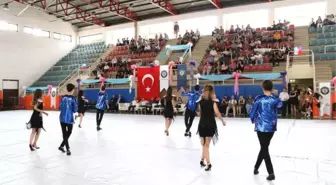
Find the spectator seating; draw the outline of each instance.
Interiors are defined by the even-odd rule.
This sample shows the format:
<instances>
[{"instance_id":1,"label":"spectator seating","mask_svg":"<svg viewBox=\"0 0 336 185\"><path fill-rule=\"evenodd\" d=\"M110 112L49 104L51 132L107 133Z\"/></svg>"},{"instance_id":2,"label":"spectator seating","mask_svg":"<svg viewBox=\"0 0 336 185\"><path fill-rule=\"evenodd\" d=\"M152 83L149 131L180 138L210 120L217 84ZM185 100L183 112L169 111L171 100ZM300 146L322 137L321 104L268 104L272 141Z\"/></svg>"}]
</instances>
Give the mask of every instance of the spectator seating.
<instances>
[{"instance_id":1,"label":"spectator seating","mask_svg":"<svg viewBox=\"0 0 336 185\"><path fill-rule=\"evenodd\" d=\"M330 26L325 26L316 28L312 27L309 28L309 33L312 34L316 34L316 39L314 38L310 38L309 45L310 45L310 49L314 51L315 57L315 61L322 60L336 60L336 25L328 25Z\"/></svg>"},{"instance_id":2,"label":"spectator seating","mask_svg":"<svg viewBox=\"0 0 336 185\"><path fill-rule=\"evenodd\" d=\"M68 77L76 69L80 69L81 65L85 64L88 65L92 63L98 59L105 51L106 47L104 42L97 42L99 43L95 43L84 45L79 45L68 54L59 61L37 81L31 86L34 87L44 87L48 85L58 86L62 81Z\"/></svg>"},{"instance_id":3,"label":"spectator seating","mask_svg":"<svg viewBox=\"0 0 336 185\"><path fill-rule=\"evenodd\" d=\"M270 62L276 63L280 61L285 61L283 56L294 47L294 42L293 42L295 26L293 25L289 25L288 29L280 30L273 30L265 28L257 28L250 32L246 30L239 32L225 31L224 36L214 35L214 39L210 43L210 45L205 54L204 59L199 69L202 74L221 74L223 71L219 70L219 65L216 61L217 59L222 67L223 62L229 67L229 71L224 69L224 73L230 73L236 70L238 70L237 63L239 61L244 64L241 71L250 72L259 72L272 71L272 66ZM254 59L259 53L262 55L263 64L256 65ZM273 53L279 53L280 58ZM277 40L275 40L275 36L278 36ZM236 46L233 47L234 43Z\"/></svg>"}]
</instances>

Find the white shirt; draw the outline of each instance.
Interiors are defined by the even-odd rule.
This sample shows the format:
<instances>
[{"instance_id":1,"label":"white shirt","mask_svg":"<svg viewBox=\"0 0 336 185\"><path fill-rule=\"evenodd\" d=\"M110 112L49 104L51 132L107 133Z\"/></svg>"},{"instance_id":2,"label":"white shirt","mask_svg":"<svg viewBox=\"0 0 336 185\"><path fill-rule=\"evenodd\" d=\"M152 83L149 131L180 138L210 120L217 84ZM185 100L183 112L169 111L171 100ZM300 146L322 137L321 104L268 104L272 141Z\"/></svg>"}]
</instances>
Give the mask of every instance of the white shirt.
<instances>
[{"instance_id":1,"label":"white shirt","mask_svg":"<svg viewBox=\"0 0 336 185\"><path fill-rule=\"evenodd\" d=\"M237 101L236 100L232 100L232 98L229 102L229 106L230 104L232 106L237 104Z\"/></svg>"},{"instance_id":2,"label":"white shirt","mask_svg":"<svg viewBox=\"0 0 336 185\"><path fill-rule=\"evenodd\" d=\"M288 101L289 99L289 94L286 92L281 92L279 96L280 100L283 101Z\"/></svg>"}]
</instances>

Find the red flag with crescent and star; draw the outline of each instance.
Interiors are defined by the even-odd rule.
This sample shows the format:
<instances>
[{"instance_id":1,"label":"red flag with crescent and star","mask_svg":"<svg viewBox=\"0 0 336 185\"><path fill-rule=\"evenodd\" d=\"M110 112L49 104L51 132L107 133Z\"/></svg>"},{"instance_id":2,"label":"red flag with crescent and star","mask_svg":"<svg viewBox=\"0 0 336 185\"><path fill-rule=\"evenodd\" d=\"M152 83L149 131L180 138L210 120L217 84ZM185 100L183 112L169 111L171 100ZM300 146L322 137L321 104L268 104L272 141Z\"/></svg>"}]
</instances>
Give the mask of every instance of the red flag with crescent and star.
<instances>
[{"instance_id":1,"label":"red flag with crescent and star","mask_svg":"<svg viewBox=\"0 0 336 185\"><path fill-rule=\"evenodd\" d=\"M160 97L160 68L161 67L157 66L155 67L141 68L137 68L138 85L137 88L137 96L138 100L143 100L141 99L150 100L153 98L155 99L159 97Z\"/></svg>"}]
</instances>

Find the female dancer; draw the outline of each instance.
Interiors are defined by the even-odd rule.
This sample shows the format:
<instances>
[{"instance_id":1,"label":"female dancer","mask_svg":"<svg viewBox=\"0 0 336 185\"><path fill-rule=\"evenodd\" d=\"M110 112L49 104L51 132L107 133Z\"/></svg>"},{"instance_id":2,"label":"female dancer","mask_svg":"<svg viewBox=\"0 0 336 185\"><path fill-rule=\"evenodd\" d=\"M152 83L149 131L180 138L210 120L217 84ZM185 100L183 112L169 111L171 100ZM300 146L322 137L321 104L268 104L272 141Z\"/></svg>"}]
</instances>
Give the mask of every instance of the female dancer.
<instances>
[{"instance_id":1,"label":"female dancer","mask_svg":"<svg viewBox=\"0 0 336 185\"><path fill-rule=\"evenodd\" d=\"M211 140L213 140L214 145L218 139L218 135L216 121L214 114L215 116L215 113L225 127L226 123L223 119L217 105L217 101L214 89L211 85L206 85L203 90L202 98L199 103L200 111L201 111L199 124L198 129L198 133L200 136L200 140L202 147L202 157L200 163L201 167L205 167L205 165L204 161L206 161L207 165L205 171L210 171L212 167L210 160L209 148Z\"/></svg>"},{"instance_id":2,"label":"female dancer","mask_svg":"<svg viewBox=\"0 0 336 185\"><path fill-rule=\"evenodd\" d=\"M85 109L84 105L86 101L87 104L88 100L84 97L83 91L81 89L78 93L78 115L80 119L79 126L79 128L81 128L81 124L85 113Z\"/></svg>"},{"instance_id":3,"label":"female dancer","mask_svg":"<svg viewBox=\"0 0 336 185\"><path fill-rule=\"evenodd\" d=\"M43 123L42 114L44 114L48 116L48 113L44 112L43 109L42 95L42 91L41 89L37 89L34 93L34 96L32 105L34 106L33 108L34 110L30 120L32 131L30 137L30 142L29 147L31 151L34 151L35 149L39 149L38 145L37 147L37 142L39 138L41 130L42 127L43 129Z\"/></svg>"},{"instance_id":4,"label":"female dancer","mask_svg":"<svg viewBox=\"0 0 336 185\"><path fill-rule=\"evenodd\" d=\"M163 109L165 120L165 132L166 136L169 136L169 129L171 125L172 119L173 121L174 112L176 112L175 105L175 101L173 99L172 91L172 87L169 87L166 94L164 98L164 111Z\"/></svg>"}]
</instances>

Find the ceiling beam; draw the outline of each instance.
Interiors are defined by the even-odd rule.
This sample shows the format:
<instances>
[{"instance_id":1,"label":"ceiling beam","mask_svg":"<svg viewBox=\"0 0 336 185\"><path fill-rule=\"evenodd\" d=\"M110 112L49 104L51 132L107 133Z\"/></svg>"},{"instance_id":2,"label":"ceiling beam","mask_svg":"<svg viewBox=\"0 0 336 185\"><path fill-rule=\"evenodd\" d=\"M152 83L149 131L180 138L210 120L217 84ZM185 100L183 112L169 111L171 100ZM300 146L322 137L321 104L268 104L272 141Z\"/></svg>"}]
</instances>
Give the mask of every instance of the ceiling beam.
<instances>
[{"instance_id":1,"label":"ceiling beam","mask_svg":"<svg viewBox=\"0 0 336 185\"><path fill-rule=\"evenodd\" d=\"M151 0L151 3L156 6L165 11L171 14L172 15L176 15L177 13L175 7L167 0Z\"/></svg>"},{"instance_id":2,"label":"ceiling beam","mask_svg":"<svg viewBox=\"0 0 336 185\"><path fill-rule=\"evenodd\" d=\"M220 0L207 0L214 5L217 9L221 9L221 5Z\"/></svg>"},{"instance_id":3,"label":"ceiling beam","mask_svg":"<svg viewBox=\"0 0 336 185\"><path fill-rule=\"evenodd\" d=\"M47 4L47 0L39 0L41 1L37 2L41 4L41 6L37 6L36 3L29 3L24 0L13 0L15 1L22 4L26 5L30 5L30 6L49 13L62 16L69 17L75 17L75 19L79 20L82 22L86 22L92 24L94 24L100 26L105 26L105 23L99 18L94 15L93 15L73 4L70 1L66 0L56 0L56 9L55 11L49 10ZM74 10L76 14L70 15L70 11L68 10ZM61 14L57 12L60 9L63 13Z\"/></svg>"},{"instance_id":4,"label":"ceiling beam","mask_svg":"<svg viewBox=\"0 0 336 185\"><path fill-rule=\"evenodd\" d=\"M136 21L136 17L137 17L135 13L131 11L128 7L123 5L116 0L109 0L105 2L104 1L106 0L99 0L95 2L92 1L94 0L81 0L81 1L90 5L93 7L97 8L100 10L104 10L117 15L123 18L127 19L131 21Z\"/></svg>"}]
</instances>

